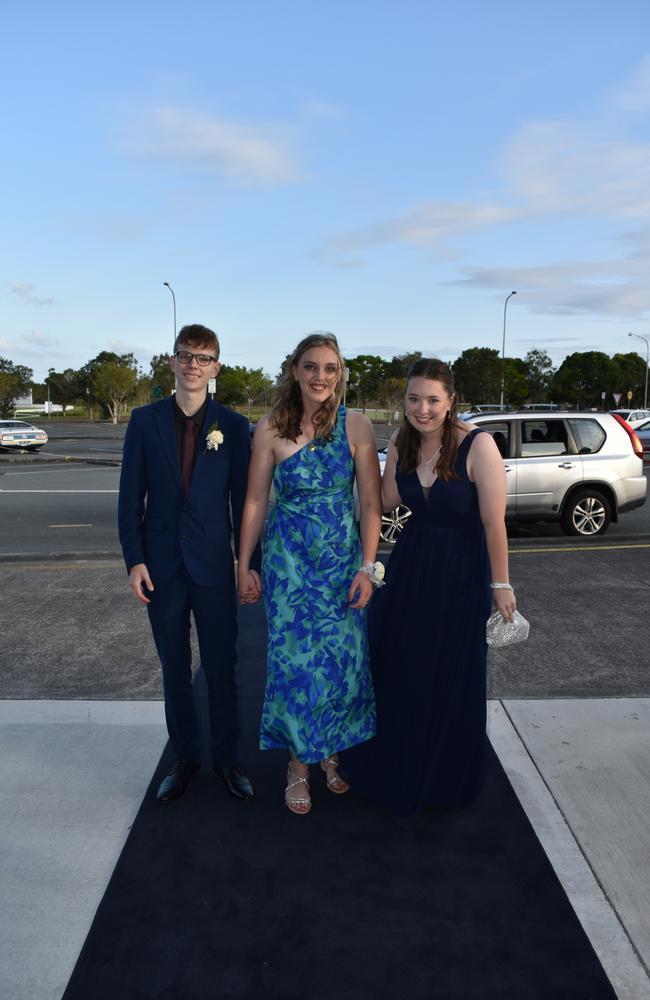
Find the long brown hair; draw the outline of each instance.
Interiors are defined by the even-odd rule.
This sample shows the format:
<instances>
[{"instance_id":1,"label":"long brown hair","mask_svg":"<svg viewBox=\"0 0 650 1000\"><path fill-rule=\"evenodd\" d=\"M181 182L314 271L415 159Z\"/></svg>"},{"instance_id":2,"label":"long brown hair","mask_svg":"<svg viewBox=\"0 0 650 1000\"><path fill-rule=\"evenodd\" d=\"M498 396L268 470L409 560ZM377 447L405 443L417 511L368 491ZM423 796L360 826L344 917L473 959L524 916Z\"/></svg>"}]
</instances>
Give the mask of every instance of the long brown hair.
<instances>
[{"instance_id":1,"label":"long brown hair","mask_svg":"<svg viewBox=\"0 0 650 1000\"><path fill-rule=\"evenodd\" d=\"M293 354L286 364L285 369L277 384L277 396L269 418L270 427L275 428L280 438L296 441L299 435L303 413L302 395L293 371L307 351L316 347L329 347L336 355L340 367L332 395L321 404L312 419L316 436L326 439L331 437L336 422L345 382L345 367L336 338L332 333L316 332L305 337L297 346Z\"/></svg>"},{"instance_id":2,"label":"long brown hair","mask_svg":"<svg viewBox=\"0 0 650 1000\"><path fill-rule=\"evenodd\" d=\"M442 360L422 358L415 362L409 371L407 378L407 395L410 379L418 377L439 381L451 397L450 410L444 422L440 456L436 465L437 478L448 480L459 478L454 469L457 447L455 429L464 425L457 419L457 400L452 372ZM405 417L399 429L396 440L400 472L414 472L420 462L421 434Z\"/></svg>"}]
</instances>

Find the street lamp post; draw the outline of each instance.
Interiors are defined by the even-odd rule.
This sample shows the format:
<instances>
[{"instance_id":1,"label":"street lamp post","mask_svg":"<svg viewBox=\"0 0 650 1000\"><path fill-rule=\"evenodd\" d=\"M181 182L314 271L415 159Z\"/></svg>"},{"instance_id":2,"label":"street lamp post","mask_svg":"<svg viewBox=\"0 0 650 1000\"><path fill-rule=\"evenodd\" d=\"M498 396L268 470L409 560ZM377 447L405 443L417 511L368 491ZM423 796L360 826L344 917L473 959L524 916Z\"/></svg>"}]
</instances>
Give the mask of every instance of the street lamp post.
<instances>
[{"instance_id":1,"label":"street lamp post","mask_svg":"<svg viewBox=\"0 0 650 1000\"><path fill-rule=\"evenodd\" d=\"M500 408L502 412L504 408L504 393L505 371L505 350L506 328L506 312L509 299L518 293L514 290L506 297L504 305L503 322L502 360L501 388L500 397Z\"/></svg>"},{"instance_id":2,"label":"street lamp post","mask_svg":"<svg viewBox=\"0 0 650 1000\"><path fill-rule=\"evenodd\" d=\"M645 380L644 403L644 408L647 409L648 391L648 371L650 367L650 343L646 337L629 332L628 335L644 341L646 345L646 369Z\"/></svg>"},{"instance_id":3,"label":"street lamp post","mask_svg":"<svg viewBox=\"0 0 650 1000\"><path fill-rule=\"evenodd\" d=\"M174 346L176 342L176 326L177 328L176 319L176 301L174 291L169 282L166 281L162 283L168 288L171 293L173 301L173 319L174 341Z\"/></svg>"}]
</instances>

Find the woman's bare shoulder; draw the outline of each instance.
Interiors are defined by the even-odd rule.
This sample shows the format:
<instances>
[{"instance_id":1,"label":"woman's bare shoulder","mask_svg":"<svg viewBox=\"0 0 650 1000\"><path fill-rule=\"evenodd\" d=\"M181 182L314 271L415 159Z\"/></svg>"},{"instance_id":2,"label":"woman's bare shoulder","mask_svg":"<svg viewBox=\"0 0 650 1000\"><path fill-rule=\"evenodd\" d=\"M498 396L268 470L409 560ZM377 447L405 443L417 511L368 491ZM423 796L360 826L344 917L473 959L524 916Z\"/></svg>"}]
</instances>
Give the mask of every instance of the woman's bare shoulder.
<instances>
[{"instance_id":1,"label":"woman's bare shoulder","mask_svg":"<svg viewBox=\"0 0 650 1000\"><path fill-rule=\"evenodd\" d=\"M374 430L370 419L364 414L357 411L348 409L346 412L346 430L351 441L358 443L374 440Z\"/></svg>"},{"instance_id":2,"label":"woman's bare shoulder","mask_svg":"<svg viewBox=\"0 0 650 1000\"><path fill-rule=\"evenodd\" d=\"M259 419L256 423L253 441L259 443L268 441L276 436L276 430L271 424L271 414L266 414Z\"/></svg>"}]
</instances>

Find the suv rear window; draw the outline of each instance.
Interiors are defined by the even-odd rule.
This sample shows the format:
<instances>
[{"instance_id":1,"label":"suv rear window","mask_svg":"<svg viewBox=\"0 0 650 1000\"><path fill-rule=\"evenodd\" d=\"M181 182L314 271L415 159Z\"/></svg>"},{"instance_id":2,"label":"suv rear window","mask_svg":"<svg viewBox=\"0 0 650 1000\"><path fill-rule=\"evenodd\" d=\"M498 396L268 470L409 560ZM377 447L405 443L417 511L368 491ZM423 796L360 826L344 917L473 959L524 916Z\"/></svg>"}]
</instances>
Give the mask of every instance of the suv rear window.
<instances>
[{"instance_id":1,"label":"suv rear window","mask_svg":"<svg viewBox=\"0 0 650 1000\"><path fill-rule=\"evenodd\" d=\"M540 457L562 455L567 453L567 433L563 419L534 419L521 422L522 444L521 454L522 458L531 457Z\"/></svg>"},{"instance_id":2,"label":"suv rear window","mask_svg":"<svg viewBox=\"0 0 650 1000\"><path fill-rule=\"evenodd\" d=\"M492 435L502 458L508 457L510 453L510 422L506 421L492 421L479 424L481 428L487 431Z\"/></svg>"},{"instance_id":3,"label":"suv rear window","mask_svg":"<svg viewBox=\"0 0 650 1000\"><path fill-rule=\"evenodd\" d=\"M596 420L590 419L569 419L569 424L576 443L579 454L591 454L599 451L606 439L606 435L601 425Z\"/></svg>"}]
</instances>

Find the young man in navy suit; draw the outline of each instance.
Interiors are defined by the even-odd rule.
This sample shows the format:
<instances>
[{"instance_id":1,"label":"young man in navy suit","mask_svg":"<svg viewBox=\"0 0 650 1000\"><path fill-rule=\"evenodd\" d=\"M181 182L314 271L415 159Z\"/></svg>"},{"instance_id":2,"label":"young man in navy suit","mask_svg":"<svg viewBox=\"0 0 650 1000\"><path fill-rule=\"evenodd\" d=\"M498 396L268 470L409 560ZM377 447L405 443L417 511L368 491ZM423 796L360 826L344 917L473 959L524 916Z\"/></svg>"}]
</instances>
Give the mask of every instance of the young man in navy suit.
<instances>
[{"instance_id":1,"label":"young man in navy suit","mask_svg":"<svg viewBox=\"0 0 650 1000\"><path fill-rule=\"evenodd\" d=\"M218 339L212 331L201 325L190 325L179 331L170 363L175 375L176 395L134 410L126 433L120 483L118 517L120 538L133 596L147 606L153 636L162 667L167 728L175 756L174 765L159 787L158 800L168 802L181 796L200 765L201 743L192 685L190 639L190 611L194 617L202 665L207 679L212 757L215 772L235 798L253 798L253 786L237 762L239 727L235 673L237 628L232 536L238 553L241 516L246 492L250 445L248 420L207 398L208 379L216 377L220 368Z\"/></svg>"}]
</instances>

